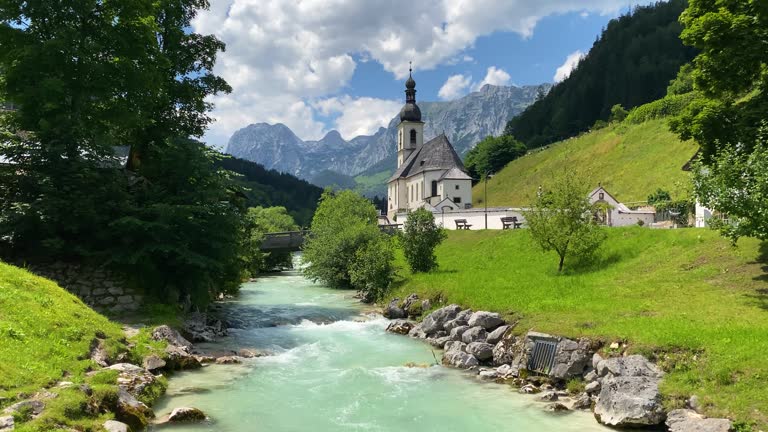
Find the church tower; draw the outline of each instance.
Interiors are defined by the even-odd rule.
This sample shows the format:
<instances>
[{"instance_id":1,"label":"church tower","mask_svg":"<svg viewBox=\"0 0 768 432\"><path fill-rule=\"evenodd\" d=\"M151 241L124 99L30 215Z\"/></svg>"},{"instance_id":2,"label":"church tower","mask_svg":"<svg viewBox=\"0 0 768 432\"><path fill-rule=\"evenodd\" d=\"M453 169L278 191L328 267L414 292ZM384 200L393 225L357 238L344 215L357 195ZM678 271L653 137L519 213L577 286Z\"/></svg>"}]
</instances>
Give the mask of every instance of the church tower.
<instances>
[{"instance_id":1,"label":"church tower","mask_svg":"<svg viewBox=\"0 0 768 432\"><path fill-rule=\"evenodd\" d=\"M416 84L412 76L412 68L409 68L409 77L405 84L406 102L400 113L400 123L398 127L397 142L398 168L402 165L412 152L423 145L423 130L424 124L421 120L421 113L416 101L416 92L415 88Z\"/></svg>"}]
</instances>

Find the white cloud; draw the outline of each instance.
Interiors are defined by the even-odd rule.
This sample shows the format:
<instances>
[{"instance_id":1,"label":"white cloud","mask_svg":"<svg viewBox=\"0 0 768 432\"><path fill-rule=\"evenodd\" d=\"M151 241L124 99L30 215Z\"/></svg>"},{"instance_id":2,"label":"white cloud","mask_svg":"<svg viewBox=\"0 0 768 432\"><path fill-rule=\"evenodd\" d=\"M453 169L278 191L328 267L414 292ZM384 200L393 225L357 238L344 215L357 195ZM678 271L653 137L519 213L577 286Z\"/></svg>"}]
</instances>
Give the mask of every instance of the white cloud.
<instances>
[{"instance_id":1,"label":"white cloud","mask_svg":"<svg viewBox=\"0 0 768 432\"><path fill-rule=\"evenodd\" d=\"M557 68L556 72L553 78L555 82L560 82L567 78L576 67L581 60L585 55L582 51L578 50L569 55L561 66Z\"/></svg>"},{"instance_id":2,"label":"white cloud","mask_svg":"<svg viewBox=\"0 0 768 432\"><path fill-rule=\"evenodd\" d=\"M370 135L374 133L381 127L387 125L402 106L401 101L379 99L366 97L354 98L347 96L329 98L316 102L316 109L325 116L339 114L334 123L335 128L345 139L349 140L360 135Z\"/></svg>"},{"instance_id":3,"label":"white cloud","mask_svg":"<svg viewBox=\"0 0 768 432\"><path fill-rule=\"evenodd\" d=\"M630 4L631 0L550 0L543 2L524 0L376 0L216 0L211 3L211 10L200 13L193 22L194 31L216 35L227 44L227 52L220 54L215 71L229 82L234 90L231 95L212 98L217 105L213 115L217 120L206 138L221 145L235 129L256 121L282 121L304 139L322 136L325 125L316 119L312 101L331 96L342 97L356 67L354 57L377 62L398 79L404 79L408 72L408 61L413 59L416 70L431 69L458 59L471 61L464 51L473 46L478 37L496 32L514 32L530 38L538 21L548 15L575 12L614 13Z\"/></svg>"},{"instance_id":4,"label":"white cloud","mask_svg":"<svg viewBox=\"0 0 768 432\"><path fill-rule=\"evenodd\" d=\"M467 75L458 74L450 76L439 90L437 95L443 100L452 100L463 96L466 92L471 83L471 76Z\"/></svg>"},{"instance_id":5,"label":"white cloud","mask_svg":"<svg viewBox=\"0 0 768 432\"><path fill-rule=\"evenodd\" d=\"M504 86L509 85L511 80L511 76L507 72L499 68L492 66L487 69L486 77L478 83L475 83L472 87L472 91L477 91L487 84L498 86Z\"/></svg>"}]
</instances>

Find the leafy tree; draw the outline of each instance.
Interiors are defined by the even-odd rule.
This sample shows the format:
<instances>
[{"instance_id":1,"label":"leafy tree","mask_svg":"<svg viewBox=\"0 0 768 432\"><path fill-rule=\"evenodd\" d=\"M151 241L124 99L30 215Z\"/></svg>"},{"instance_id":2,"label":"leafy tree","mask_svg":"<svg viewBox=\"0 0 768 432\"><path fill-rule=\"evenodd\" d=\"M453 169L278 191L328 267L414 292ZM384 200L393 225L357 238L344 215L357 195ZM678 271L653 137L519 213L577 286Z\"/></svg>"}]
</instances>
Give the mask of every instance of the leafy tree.
<instances>
[{"instance_id":1,"label":"leafy tree","mask_svg":"<svg viewBox=\"0 0 768 432\"><path fill-rule=\"evenodd\" d=\"M687 4L686 0L673 0L634 8L631 13L610 21L599 38L569 77L552 88L548 94L528 107L524 112L510 120L505 129L505 134L513 135L532 149L577 135L588 130L599 120L608 121L614 104L620 104L628 110L663 97L670 80L675 77L681 66L691 61L696 53L696 49L684 45L679 37L683 26L677 20Z\"/></svg>"},{"instance_id":2,"label":"leafy tree","mask_svg":"<svg viewBox=\"0 0 768 432\"><path fill-rule=\"evenodd\" d=\"M619 123L623 121L628 115L628 111L621 106L621 104L615 104L611 109L610 122L615 122Z\"/></svg>"},{"instance_id":3,"label":"leafy tree","mask_svg":"<svg viewBox=\"0 0 768 432\"><path fill-rule=\"evenodd\" d=\"M217 154L189 137L201 136L209 122L207 97L230 89L222 79L211 73L217 53L225 46L213 36L203 36L190 31L190 24L199 9L208 8L207 0L122 1L68 0L61 2L0 0L0 97L18 108L0 115L0 155L9 163L0 174L0 250L7 259L90 261L111 264L158 299L203 305L221 292L235 290L242 274L242 205L226 174L213 166ZM117 155L116 145L128 147L127 163Z\"/></svg>"},{"instance_id":4,"label":"leafy tree","mask_svg":"<svg viewBox=\"0 0 768 432\"><path fill-rule=\"evenodd\" d=\"M254 275L262 271L280 267L292 267L292 254L288 252L263 252L259 249L266 233L293 231L300 229L285 207L256 207L247 209L245 224L247 246L247 260L250 273Z\"/></svg>"},{"instance_id":5,"label":"leafy tree","mask_svg":"<svg viewBox=\"0 0 768 432\"><path fill-rule=\"evenodd\" d=\"M532 237L544 251L555 251L559 257L558 271L563 271L566 257L576 257L583 260L589 258L599 247L606 237L605 232L594 220L594 209L588 198L589 188L584 180L572 170L568 170L554 180L552 186L549 190L541 189L537 195L537 200L524 215Z\"/></svg>"},{"instance_id":6,"label":"leafy tree","mask_svg":"<svg viewBox=\"0 0 768 432\"><path fill-rule=\"evenodd\" d=\"M751 149L746 145L727 146L720 151L707 166L700 162L694 169L694 190L701 204L724 214L728 219L711 218L708 223L735 243L740 237L747 236L768 241L768 166L768 129L762 128L756 144Z\"/></svg>"},{"instance_id":7,"label":"leafy tree","mask_svg":"<svg viewBox=\"0 0 768 432\"><path fill-rule=\"evenodd\" d=\"M503 168L510 162L524 155L527 150L524 144L523 144L510 135L505 135L498 137L490 136L481 141L472 149L467 154L465 158L465 165L473 178L480 178L490 173L499 171Z\"/></svg>"},{"instance_id":8,"label":"leafy tree","mask_svg":"<svg viewBox=\"0 0 768 432\"><path fill-rule=\"evenodd\" d=\"M404 225L404 231L402 235L402 243L405 257L412 272L428 272L438 267L437 259L434 251L437 246L446 238L446 234L444 230L436 225L433 214L426 209L420 208L408 214L408 217Z\"/></svg>"},{"instance_id":9,"label":"leafy tree","mask_svg":"<svg viewBox=\"0 0 768 432\"><path fill-rule=\"evenodd\" d=\"M671 201L671 196L669 192L660 188L657 191L650 195L649 195L647 199L648 203L652 205L660 202Z\"/></svg>"},{"instance_id":10,"label":"leafy tree","mask_svg":"<svg viewBox=\"0 0 768 432\"><path fill-rule=\"evenodd\" d=\"M322 281L332 287L341 288L354 288L351 272L359 251L366 247L369 243L378 241L381 233L377 225L377 213L370 201L351 191L343 191L335 193L327 189L323 194L311 225L311 235L303 248L303 260L309 264L303 271L310 279Z\"/></svg>"},{"instance_id":11,"label":"leafy tree","mask_svg":"<svg viewBox=\"0 0 768 432\"><path fill-rule=\"evenodd\" d=\"M180 302L202 306L222 293L232 293L236 291L243 277L244 264L242 260L243 208L236 195L230 192L226 171L213 169L213 159L219 154L201 143L193 143L188 140L175 140L166 147L155 146L147 150L147 157L140 167L141 178L152 178L152 182L144 181L136 185L125 213L97 231L111 235L112 246L102 251L99 261L104 261L121 270L138 285L158 300L169 303Z\"/></svg>"},{"instance_id":12,"label":"leafy tree","mask_svg":"<svg viewBox=\"0 0 768 432\"><path fill-rule=\"evenodd\" d=\"M366 243L356 251L354 259L350 267L350 280L352 285L364 294L364 301L372 302L384 296L392 282L394 274L394 249L392 243L392 239L384 235L380 235Z\"/></svg>"},{"instance_id":13,"label":"leafy tree","mask_svg":"<svg viewBox=\"0 0 768 432\"><path fill-rule=\"evenodd\" d=\"M671 123L672 129L684 139L694 139L700 144L705 162L716 155L718 149L731 143L750 145L757 142L758 130L768 108L768 96L765 91L768 80L768 52L763 48L768 42L768 8L763 0L690 0L689 5L679 20L685 25L680 39L701 51L694 60L691 75L695 89L702 95Z\"/></svg>"}]
</instances>

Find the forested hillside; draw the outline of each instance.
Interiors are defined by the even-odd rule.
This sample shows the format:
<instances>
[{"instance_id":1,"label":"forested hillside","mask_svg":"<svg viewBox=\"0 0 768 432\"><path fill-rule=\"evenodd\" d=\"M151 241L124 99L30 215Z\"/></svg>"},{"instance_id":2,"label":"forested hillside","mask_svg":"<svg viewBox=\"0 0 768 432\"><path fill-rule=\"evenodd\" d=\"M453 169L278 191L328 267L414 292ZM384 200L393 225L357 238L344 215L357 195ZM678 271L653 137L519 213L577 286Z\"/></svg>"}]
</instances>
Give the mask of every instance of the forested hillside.
<instances>
[{"instance_id":1,"label":"forested hillside","mask_svg":"<svg viewBox=\"0 0 768 432\"><path fill-rule=\"evenodd\" d=\"M300 226L308 226L310 222L322 192L321 188L288 174L279 172L275 170L269 170L257 163L229 156L217 161L217 166L240 175L234 178L235 182L244 188L244 192L247 198L245 203L249 207L263 206L261 207L281 206L286 208L290 214Z\"/></svg>"},{"instance_id":2,"label":"forested hillside","mask_svg":"<svg viewBox=\"0 0 768 432\"><path fill-rule=\"evenodd\" d=\"M679 38L682 28L677 19L686 6L686 0L672 0L645 7L637 7L632 14L623 16L610 22L590 51L568 78L556 86L543 98L536 102L508 123L504 133L513 135L532 149L576 135L587 130L598 120L608 120L613 106L618 103L628 110L634 107L659 99L665 95L669 81L673 79L682 65L689 62L695 56L696 50L683 44Z\"/></svg>"}]
</instances>

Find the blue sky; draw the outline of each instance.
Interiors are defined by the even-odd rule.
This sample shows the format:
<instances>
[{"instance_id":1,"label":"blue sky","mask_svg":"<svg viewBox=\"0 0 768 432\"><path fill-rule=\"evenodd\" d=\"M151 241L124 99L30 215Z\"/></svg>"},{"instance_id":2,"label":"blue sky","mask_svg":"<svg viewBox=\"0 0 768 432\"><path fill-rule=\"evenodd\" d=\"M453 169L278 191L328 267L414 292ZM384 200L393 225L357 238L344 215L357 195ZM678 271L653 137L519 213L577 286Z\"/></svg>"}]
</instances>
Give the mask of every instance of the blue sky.
<instances>
[{"instance_id":1,"label":"blue sky","mask_svg":"<svg viewBox=\"0 0 768 432\"><path fill-rule=\"evenodd\" d=\"M233 132L252 123L285 123L302 139L318 139L334 128L346 139L375 132L397 113L403 101L403 83L408 73L408 61L413 60L419 100L451 100L462 96L486 83L501 85L531 85L554 81L559 67L561 79L578 61L579 55L587 52L610 19L627 12L632 5L650 3L646 0L367 0L213 0L210 11L201 14L193 23L194 31L206 34L214 34L227 44L227 51L221 54L215 70L232 85L234 93L211 98L216 107L212 113L215 122L204 139L212 146L224 147Z\"/></svg>"}]
</instances>

